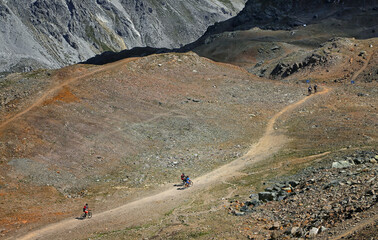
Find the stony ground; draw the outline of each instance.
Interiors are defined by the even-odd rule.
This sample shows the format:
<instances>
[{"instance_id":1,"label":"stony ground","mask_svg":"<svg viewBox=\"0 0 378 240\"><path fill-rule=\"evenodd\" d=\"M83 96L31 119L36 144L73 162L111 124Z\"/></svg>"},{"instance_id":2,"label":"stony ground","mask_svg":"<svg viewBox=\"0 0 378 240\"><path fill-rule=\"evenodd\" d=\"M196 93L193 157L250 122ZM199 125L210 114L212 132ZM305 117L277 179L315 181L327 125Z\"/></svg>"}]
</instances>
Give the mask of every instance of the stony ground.
<instances>
[{"instance_id":1,"label":"stony ground","mask_svg":"<svg viewBox=\"0 0 378 240\"><path fill-rule=\"evenodd\" d=\"M345 229L350 229L361 221L361 215L368 213L373 225L378 221L376 213L377 193L377 158L376 151L358 151L352 155L333 159L331 166L327 160L322 164L327 167L314 167L308 168L293 176L287 177L265 189L265 191L250 195L251 200L243 202L233 200L229 208L231 214L242 216L243 226L247 230L243 232L250 239L268 239L313 238L322 239L333 238L337 236L339 231ZM370 232L370 237L376 237L376 232Z\"/></svg>"}]
</instances>

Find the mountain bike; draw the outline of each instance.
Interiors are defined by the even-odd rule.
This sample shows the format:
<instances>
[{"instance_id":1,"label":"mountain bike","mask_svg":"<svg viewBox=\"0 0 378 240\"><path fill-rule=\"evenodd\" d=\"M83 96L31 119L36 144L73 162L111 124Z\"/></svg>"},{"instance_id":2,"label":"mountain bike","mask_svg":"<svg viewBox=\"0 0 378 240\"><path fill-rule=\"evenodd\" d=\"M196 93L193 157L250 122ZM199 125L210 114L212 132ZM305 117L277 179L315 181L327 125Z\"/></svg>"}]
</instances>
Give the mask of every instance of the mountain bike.
<instances>
[{"instance_id":1,"label":"mountain bike","mask_svg":"<svg viewBox=\"0 0 378 240\"><path fill-rule=\"evenodd\" d=\"M92 211L90 210L88 210L88 214L84 213L82 214L81 218L83 219L88 218L88 219L92 217Z\"/></svg>"},{"instance_id":2,"label":"mountain bike","mask_svg":"<svg viewBox=\"0 0 378 240\"><path fill-rule=\"evenodd\" d=\"M189 179L189 183L185 183L185 187L187 188L193 186L193 182L190 180Z\"/></svg>"}]
</instances>

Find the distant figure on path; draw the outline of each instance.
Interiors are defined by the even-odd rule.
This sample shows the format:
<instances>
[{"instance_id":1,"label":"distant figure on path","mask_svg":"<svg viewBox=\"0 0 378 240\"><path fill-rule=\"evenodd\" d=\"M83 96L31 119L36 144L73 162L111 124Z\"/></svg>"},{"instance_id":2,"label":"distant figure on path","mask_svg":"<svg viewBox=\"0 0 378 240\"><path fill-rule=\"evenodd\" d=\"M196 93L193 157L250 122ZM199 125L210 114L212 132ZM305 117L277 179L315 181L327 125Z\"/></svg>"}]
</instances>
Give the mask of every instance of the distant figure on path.
<instances>
[{"instance_id":1,"label":"distant figure on path","mask_svg":"<svg viewBox=\"0 0 378 240\"><path fill-rule=\"evenodd\" d=\"M84 215L84 219L88 214L89 208L88 203L86 203L83 208Z\"/></svg>"},{"instance_id":2,"label":"distant figure on path","mask_svg":"<svg viewBox=\"0 0 378 240\"><path fill-rule=\"evenodd\" d=\"M311 84L308 88L308 95L311 95L312 91L312 89Z\"/></svg>"},{"instance_id":3,"label":"distant figure on path","mask_svg":"<svg viewBox=\"0 0 378 240\"><path fill-rule=\"evenodd\" d=\"M186 182L186 177L184 173L182 173L181 178L181 179L184 185Z\"/></svg>"},{"instance_id":4,"label":"distant figure on path","mask_svg":"<svg viewBox=\"0 0 378 240\"><path fill-rule=\"evenodd\" d=\"M314 88L314 93L317 93L317 85L315 83Z\"/></svg>"}]
</instances>

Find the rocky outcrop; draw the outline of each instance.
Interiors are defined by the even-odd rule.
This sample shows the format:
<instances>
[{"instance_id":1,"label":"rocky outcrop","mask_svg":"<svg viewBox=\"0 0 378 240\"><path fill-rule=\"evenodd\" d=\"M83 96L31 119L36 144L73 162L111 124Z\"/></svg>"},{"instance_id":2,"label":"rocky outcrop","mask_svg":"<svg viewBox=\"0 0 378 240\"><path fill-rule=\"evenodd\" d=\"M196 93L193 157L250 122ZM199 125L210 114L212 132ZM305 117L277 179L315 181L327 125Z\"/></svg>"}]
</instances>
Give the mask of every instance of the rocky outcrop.
<instances>
[{"instance_id":1,"label":"rocky outcrop","mask_svg":"<svg viewBox=\"0 0 378 240\"><path fill-rule=\"evenodd\" d=\"M203 34L208 26L216 22L230 18L242 9L246 0L227 1L211 0L189 0L185 1L167 0L163 1L147 0L96 0L92 1L86 0L20 0L18 1L0 1L0 23L1 27L0 36L0 72L9 71L27 71L41 67L54 68L82 61L105 51L119 51L143 46L173 48L182 46L195 40Z\"/></svg>"},{"instance_id":2,"label":"rocky outcrop","mask_svg":"<svg viewBox=\"0 0 378 240\"><path fill-rule=\"evenodd\" d=\"M282 78L288 77L292 74L297 72L301 69L311 66L316 66L318 65L327 63L328 60L326 56L323 56L316 53L312 53L312 54L305 58L303 62L299 62L299 63L296 62L291 64L289 63L283 63L285 62L278 63L271 73L272 78L273 77L279 76Z\"/></svg>"},{"instance_id":3,"label":"rocky outcrop","mask_svg":"<svg viewBox=\"0 0 378 240\"><path fill-rule=\"evenodd\" d=\"M251 200L244 202L238 201L230 207L230 212L235 215L235 209L240 209L242 215L250 214L251 219L265 219L268 223L268 219L272 219L272 227L268 230L277 237L283 238L288 237L301 238L299 237L315 238L322 233L332 234L333 229L337 227L341 224L354 224L353 221L347 222L347 220L353 220L358 222L360 214L367 212L375 207L378 201L377 194L377 177L378 171L377 164L378 156L376 151L356 151L354 154L336 159L326 167L312 168L308 168L293 176L275 183L270 187L266 188L264 192L249 195ZM340 163L345 164L341 167ZM266 204L269 200L270 204Z\"/></svg>"}]
</instances>

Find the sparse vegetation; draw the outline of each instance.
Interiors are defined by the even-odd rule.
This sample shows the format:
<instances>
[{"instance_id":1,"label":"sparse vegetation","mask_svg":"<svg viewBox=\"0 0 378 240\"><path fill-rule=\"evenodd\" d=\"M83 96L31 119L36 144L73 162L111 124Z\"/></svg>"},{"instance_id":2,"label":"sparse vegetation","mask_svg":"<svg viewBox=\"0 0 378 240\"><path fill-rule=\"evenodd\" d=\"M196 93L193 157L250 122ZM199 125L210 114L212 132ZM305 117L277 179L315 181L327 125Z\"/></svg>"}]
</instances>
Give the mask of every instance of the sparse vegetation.
<instances>
[{"instance_id":1,"label":"sparse vegetation","mask_svg":"<svg viewBox=\"0 0 378 240\"><path fill-rule=\"evenodd\" d=\"M124 60L101 66L75 65L46 74L45 70L7 76L0 81L1 124L0 129L0 235L7 237L18 237L34 228L69 217L68 223L74 228L83 223L94 239L201 239L270 238L273 214L260 219L249 219L239 212L242 202L249 199L250 195L266 189L270 183L285 179L308 168L329 166L335 158L341 158L360 150L377 149L376 116L377 90L375 53L378 44L376 39L329 38L330 34L322 29L333 25L326 19L310 26L276 31L255 28L237 33L222 33L196 50L204 55L214 56L219 60L231 62L244 68L205 59L192 52L159 54ZM94 215L96 222L79 222L72 218L81 211L82 202L88 202L95 208ZM68 234L59 222L52 233L56 237L84 238L89 236L75 229ZM363 173L364 180L373 182L375 178L365 166L374 166L377 157L370 152L363 169L356 168L356 173ZM108 48L97 39L93 27L87 25L86 34L99 48ZM190 176L195 185L186 189L182 187L179 177L182 172ZM320 92L307 98L306 87L318 83ZM326 179L327 173L349 175L345 170L323 170ZM278 65L286 74L270 75ZM313 190L304 183L303 193ZM361 184L349 182L342 186ZM40 232L46 238L50 232ZM373 198L374 189L367 194ZM354 160L360 161L357 155Z\"/></svg>"}]
</instances>

